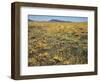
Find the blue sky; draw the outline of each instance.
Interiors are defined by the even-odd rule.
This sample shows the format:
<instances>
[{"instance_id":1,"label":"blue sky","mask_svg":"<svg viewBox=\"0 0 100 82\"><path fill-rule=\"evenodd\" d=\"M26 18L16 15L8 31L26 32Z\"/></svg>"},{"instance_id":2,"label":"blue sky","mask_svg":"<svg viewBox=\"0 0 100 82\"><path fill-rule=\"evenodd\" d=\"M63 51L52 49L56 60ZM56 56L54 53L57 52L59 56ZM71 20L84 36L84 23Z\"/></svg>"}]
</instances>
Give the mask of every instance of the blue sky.
<instances>
[{"instance_id":1,"label":"blue sky","mask_svg":"<svg viewBox=\"0 0 100 82\"><path fill-rule=\"evenodd\" d=\"M77 17L63 16L53 16L39 15L28 15L28 19L35 21L48 21L53 19L65 21L78 22L87 22L88 20L88 18L86 17Z\"/></svg>"}]
</instances>

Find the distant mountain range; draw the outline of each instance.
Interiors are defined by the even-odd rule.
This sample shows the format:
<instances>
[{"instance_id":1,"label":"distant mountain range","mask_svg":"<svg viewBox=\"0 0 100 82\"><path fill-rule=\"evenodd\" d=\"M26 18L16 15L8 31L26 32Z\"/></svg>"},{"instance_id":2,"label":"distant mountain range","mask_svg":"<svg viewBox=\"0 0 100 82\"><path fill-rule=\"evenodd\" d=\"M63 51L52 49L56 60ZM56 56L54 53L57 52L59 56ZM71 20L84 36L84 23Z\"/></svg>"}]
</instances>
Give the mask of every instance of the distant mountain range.
<instances>
[{"instance_id":1,"label":"distant mountain range","mask_svg":"<svg viewBox=\"0 0 100 82\"><path fill-rule=\"evenodd\" d=\"M73 22L71 21L67 21L55 19L50 19L52 20L44 21L37 21L40 22ZM28 19L28 21L36 22L35 21L35 20Z\"/></svg>"},{"instance_id":2,"label":"distant mountain range","mask_svg":"<svg viewBox=\"0 0 100 82\"><path fill-rule=\"evenodd\" d=\"M51 22L70 22L72 21L67 21L55 19L48 20Z\"/></svg>"}]
</instances>

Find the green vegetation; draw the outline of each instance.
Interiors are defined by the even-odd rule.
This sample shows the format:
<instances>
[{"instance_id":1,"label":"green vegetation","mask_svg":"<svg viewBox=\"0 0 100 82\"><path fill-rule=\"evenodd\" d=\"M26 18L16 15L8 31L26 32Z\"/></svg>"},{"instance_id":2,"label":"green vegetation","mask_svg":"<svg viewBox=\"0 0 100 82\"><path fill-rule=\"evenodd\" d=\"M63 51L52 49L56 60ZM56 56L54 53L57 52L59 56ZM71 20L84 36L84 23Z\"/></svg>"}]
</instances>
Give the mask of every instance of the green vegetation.
<instances>
[{"instance_id":1,"label":"green vegetation","mask_svg":"<svg viewBox=\"0 0 100 82\"><path fill-rule=\"evenodd\" d=\"M29 21L28 28L28 55L28 66L37 66L54 65L62 65L79 64L86 64L87 62L87 24L86 22L74 23L58 22L33 22Z\"/></svg>"}]
</instances>

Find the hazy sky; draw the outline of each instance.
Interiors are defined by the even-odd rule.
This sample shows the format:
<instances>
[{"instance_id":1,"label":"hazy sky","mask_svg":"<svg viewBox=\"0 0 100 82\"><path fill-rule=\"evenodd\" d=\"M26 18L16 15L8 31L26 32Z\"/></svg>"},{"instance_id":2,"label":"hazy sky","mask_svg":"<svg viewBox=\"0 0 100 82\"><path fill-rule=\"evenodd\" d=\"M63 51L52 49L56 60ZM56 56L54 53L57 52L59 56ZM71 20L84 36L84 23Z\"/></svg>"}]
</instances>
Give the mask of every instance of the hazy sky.
<instances>
[{"instance_id":1,"label":"hazy sky","mask_svg":"<svg viewBox=\"0 0 100 82\"><path fill-rule=\"evenodd\" d=\"M88 20L88 18L86 17L77 17L63 16L53 16L39 15L28 15L28 19L35 21L48 21L53 19L65 21L78 22L87 22Z\"/></svg>"}]
</instances>

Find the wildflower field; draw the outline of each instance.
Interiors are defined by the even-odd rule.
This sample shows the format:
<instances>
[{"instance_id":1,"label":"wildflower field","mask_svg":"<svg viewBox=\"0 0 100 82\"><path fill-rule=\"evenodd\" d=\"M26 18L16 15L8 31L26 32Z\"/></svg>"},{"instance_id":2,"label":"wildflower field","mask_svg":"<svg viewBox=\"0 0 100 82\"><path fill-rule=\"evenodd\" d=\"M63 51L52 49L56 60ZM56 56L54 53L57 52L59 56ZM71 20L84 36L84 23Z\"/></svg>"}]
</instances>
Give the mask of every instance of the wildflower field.
<instances>
[{"instance_id":1,"label":"wildflower field","mask_svg":"<svg viewBox=\"0 0 100 82\"><path fill-rule=\"evenodd\" d=\"M88 37L87 39L88 35L87 28L88 27L87 22L37 22L29 21L28 24L28 66L40 66L57 65L64 65L81 64L87 64L88 58L88 50L87 52L88 45L87 47Z\"/></svg>"}]
</instances>

